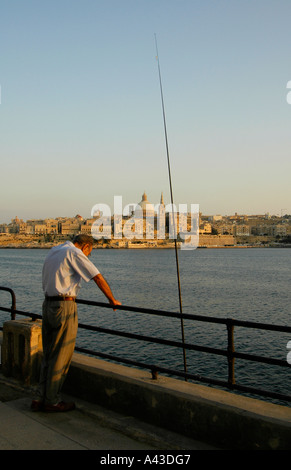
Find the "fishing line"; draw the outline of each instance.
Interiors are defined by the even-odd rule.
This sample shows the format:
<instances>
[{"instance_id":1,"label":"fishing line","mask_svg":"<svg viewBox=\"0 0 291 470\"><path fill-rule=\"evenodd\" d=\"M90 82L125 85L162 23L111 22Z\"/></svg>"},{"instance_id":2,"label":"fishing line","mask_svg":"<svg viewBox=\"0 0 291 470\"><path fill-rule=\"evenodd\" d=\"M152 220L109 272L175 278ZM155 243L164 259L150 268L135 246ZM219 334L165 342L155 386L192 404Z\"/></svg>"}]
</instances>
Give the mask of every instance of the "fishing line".
<instances>
[{"instance_id":1,"label":"fishing line","mask_svg":"<svg viewBox=\"0 0 291 470\"><path fill-rule=\"evenodd\" d=\"M180 312L182 315L182 302L181 287L179 266L178 251L177 247L176 224L175 216L174 211L174 205L172 185L171 170L169 152L168 138L167 133L166 118L164 102L162 82L158 50L156 34L155 33L156 54L158 69L160 89L162 107L164 128L165 139L167 159L170 191L170 195L171 201L174 232L175 255L176 259L176 267L178 288L179 302ZM182 340L183 344L185 343L184 326L183 322L183 318L181 318L181 328ZM187 373L186 353L185 348L183 348L184 372ZM187 381L186 376L185 379Z\"/></svg>"}]
</instances>

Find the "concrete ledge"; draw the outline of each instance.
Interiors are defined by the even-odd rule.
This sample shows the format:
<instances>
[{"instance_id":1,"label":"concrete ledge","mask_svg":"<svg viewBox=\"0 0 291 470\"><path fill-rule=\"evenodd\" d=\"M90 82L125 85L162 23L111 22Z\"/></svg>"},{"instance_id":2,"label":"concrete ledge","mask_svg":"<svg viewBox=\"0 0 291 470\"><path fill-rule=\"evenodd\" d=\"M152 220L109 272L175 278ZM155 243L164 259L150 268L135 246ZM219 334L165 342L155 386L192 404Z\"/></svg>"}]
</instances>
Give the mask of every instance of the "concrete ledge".
<instances>
[{"instance_id":1,"label":"concrete ledge","mask_svg":"<svg viewBox=\"0 0 291 470\"><path fill-rule=\"evenodd\" d=\"M65 385L66 391L87 401L92 402L119 412L128 414L148 422L182 434L182 435L228 449L255 450L291 450L291 408L264 402L223 391L174 379L163 377L153 380L148 372L114 364L75 353Z\"/></svg>"}]
</instances>

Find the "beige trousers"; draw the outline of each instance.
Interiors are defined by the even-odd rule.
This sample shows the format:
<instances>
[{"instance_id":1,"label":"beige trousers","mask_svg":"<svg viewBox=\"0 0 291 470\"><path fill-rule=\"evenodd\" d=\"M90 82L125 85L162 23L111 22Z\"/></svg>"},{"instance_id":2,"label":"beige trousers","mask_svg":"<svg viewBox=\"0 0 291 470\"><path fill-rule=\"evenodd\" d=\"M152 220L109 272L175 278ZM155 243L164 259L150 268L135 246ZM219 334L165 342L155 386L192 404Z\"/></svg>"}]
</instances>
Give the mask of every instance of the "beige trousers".
<instances>
[{"instance_id":1,"label":"beige trousers","mask_svg":"<svg viewBox=\"0 0 291 470\"><path fill-rule=\"evenodd\" d=\"M39 386L38 394L38 398L49 404L55 404L61 401L61 390L68 372L74 350L78 326L77 306L74 301L58 301L44 300L43 305L42 336L43 346L43 358L41 366Z\"/></svg>"}]
</instances>

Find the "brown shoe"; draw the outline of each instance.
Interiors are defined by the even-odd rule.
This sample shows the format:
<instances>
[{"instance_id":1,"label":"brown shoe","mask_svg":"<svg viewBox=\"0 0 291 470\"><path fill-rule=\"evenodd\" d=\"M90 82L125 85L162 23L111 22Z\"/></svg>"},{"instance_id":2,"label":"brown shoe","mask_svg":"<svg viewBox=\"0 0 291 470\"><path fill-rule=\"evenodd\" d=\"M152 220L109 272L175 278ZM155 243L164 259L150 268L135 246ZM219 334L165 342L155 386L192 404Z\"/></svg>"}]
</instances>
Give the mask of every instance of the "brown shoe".
<instances>
[{"instance_id":1,"label":"brown shoe","mask_svg":"<svg viewBox=\"0 0 291 470\"><path fill-rule=\"evenodd\" d=\"M37 400L32 400L31 406L31 410L34 411L42 411L43 407L44 406L43 401Z\"/></svg>"},{"instance_id":2,"label":"brown shoe","mask_svg":"<svg viewBox=\"0 0 291 470\"><path fill-rule=\"evenodd\" d=\"M72 402L68 403L63 402L59 402L59 403L54 405L46 404L43 409L46 412L63 412L70 411L75 409L75 403Z\"/></svg>"}]
</instances>

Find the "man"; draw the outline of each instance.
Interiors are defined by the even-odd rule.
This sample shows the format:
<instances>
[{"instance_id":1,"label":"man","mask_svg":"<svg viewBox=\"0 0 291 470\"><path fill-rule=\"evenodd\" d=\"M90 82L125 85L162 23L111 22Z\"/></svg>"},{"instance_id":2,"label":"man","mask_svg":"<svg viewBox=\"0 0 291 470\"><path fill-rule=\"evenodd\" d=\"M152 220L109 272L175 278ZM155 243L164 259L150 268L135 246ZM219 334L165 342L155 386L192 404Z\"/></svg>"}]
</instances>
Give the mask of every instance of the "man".
<instances>
[{"instance_id":1,"label":"man","mask_svg":"<svg viewBox=\"0 0 291 470\"><path fill-rule=\"evenodd\" d=\"M41 368L38 398L32 401L31 408L35 411L41 410L48 411L68 411L75 408L74 403L61 402L60 393L70 365L75 346L78 324L76 298L80 289L81 280L89 281L93 280L109 301L112 306L121 304L113 295L109 285L96 267L88 258L91 253L93 245L93 238L87 235L77 235L72 242L69 241L51 249L43 265L42 279L45 298L43 305L42 336L43 346L43 359Z\"/></svg>"}]
</instances>

